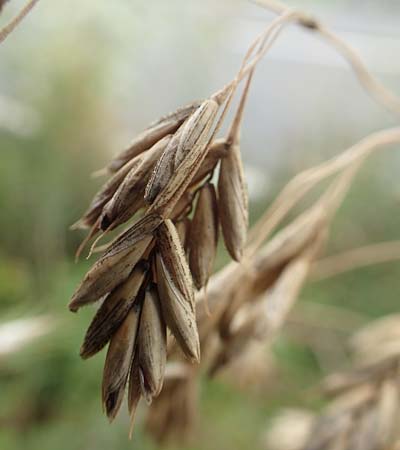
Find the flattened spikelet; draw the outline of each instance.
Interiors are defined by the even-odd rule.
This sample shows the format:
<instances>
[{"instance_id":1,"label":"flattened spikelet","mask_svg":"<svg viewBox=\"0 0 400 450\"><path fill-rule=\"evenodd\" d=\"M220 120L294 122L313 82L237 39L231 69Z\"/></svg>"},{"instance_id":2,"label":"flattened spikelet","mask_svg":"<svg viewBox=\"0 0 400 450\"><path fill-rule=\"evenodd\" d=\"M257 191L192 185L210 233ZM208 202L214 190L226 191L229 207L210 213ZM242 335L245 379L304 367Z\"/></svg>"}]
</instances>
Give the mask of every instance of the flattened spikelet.
<instances>
[{"instance_id":1,"label":"flattened spikelet","mask_svg":"<svg viewBox=\"0 0 400 450\"><path fill-rule=\"evenodd\" d=\"M112 338L109 346L104 367L102 389L102 394L103 404L107 415L110 421L114 419L120 408L123 398L130 368L132 363L135 344L139 321L139 316L136 310L131 309L127 316L117 331Z\"/></svg>"},{"instance_id":2,"label":"flattened spikelet","mask_svg":"<svg viewBox=\"0 0 400 450\"><path fill-rule=\"evenodd\" d=\"M163 117L149 126L149 127L137 136L128 148L115 157L108 166L109 172L114 172L120 169L125 164L134 157L138 155L151 147L166 135L174 133L188 116L199 107L199 102L194 102Z\"/></svg>"},{"instance_id":3,"label":"flattened spikelet","mask_svg":"<svg viewBox=\"0 0 400 450\"><path fill-rule=\"evenodd\" d=\"M175 169L175 156L181 134L179 130L170 140L157 162L146 186L144 198L147 203L152 203L158 194L168 183Z\"/></svg>"},{"instance_id":4,"label":"flattened spikelet","mask_svg":"<svg viewBox=\"0 0 400 450\"><path fill-rule=\"evenodd\" d=\"M142 311L138 342L139 362L140 369L144 380L143 387L146 391L145 396L154 397L160 393L163 383L166 364L167 349L166 344L166 326L162 316L158 294L155 286L149 286L146 291Z\"/></svg>"},{"instance_id":5,"label":"flattened spikelet","mask_svg":"<svg viewBox=\"0 0 400 450\"><path fill-rule=\"evenodd\" d=\"M194 310L194 292L192 278L185 254L175 226L171 220L167 219L159 226L157 233L157 247L168 271L172 276L176 285L185 299L191 306Z\"/></svg>"},{"instance_id":6,"label":"flattened spikelet","mask_svg":"<svg viewBox=\"0 0 400 450\"><path fill-rule=\"evenodd\" d=\"M191 148L185 154L183 159L173 174L165 188L160 191L149 209L149 212L153 212L165 217L169 217L171 212L182 195L190 184L193 178L199 169L207 154L209 137L206 133L202 133L199 138ZM212 100L209 101L216 103L216 113L218 109L217 103ZM210 127L213 125L211 120Z\"/></svg>"},{"instance_id":7,"label":"flattened spikelet","mask_svg":"<svg viewBox=\"0 0 400 450\"><path fill-rule=\"evenodd\" d=\"M86 275L84 279L74 294L69 305L70 310L75 312L81 307L89 303L96 301L127 279L132 270L142 257L153 238L151 235L145 235L141 240L124 251L110 256L106 255L96 262Z\"/></svg>"},{"instance_id":8,"label":"flattened spikelet","mask_svg":"<svg viewBox=\"0 0 400 450\"><path fill-rule=\"evenodd\" d=\"M81 348L80 354L82 358L86 359L94 355L104 347L125 318L131 308L139 313L141 302L138 295L146 275L148 265L138 263L126 281L116 288L104 301L98 310L91 323L88 329Z\"/></svg>"},{"instance_id":9,"label":"flattened spikelet","mask_svg":"<svg viewBox=\"0 0 400 450\"><path fill-rule=\"evenodd\" d=\"M173 276L168 270L161 254L156 254L157 284L163 316L169 328L176 339L184 354L192 361L199 362L200 358L200 347L194 308L190 302L184 297L176 284Z\"/></svg>"},{"instance_id":10,"label":"flattened spikelet","mask_svg":"<svg viewBox=\"0 0 400 450\"><path fill-rule=\"evenodd\" d=\"M188 242L189 248L189 264L195 285L199 289L206 285L212 270L215 258L218 241L218 218L217 201L215 189L211 183L207 183L200 191L198 200L191 226L190 235Z\"/></svg>"},{"instance_id":11,"label":"flattened spikelet","mask_svg":"<svg viewBox=\"0 0 400 450\"><path fill-rule=\"evenodd\" d=\"M218 200L220 220L226 248L234 260L240 261L247 236L248 218L248 203L247 190L240 154L239 144L233 144L230 148L227 156L221 161L221 165L218 183Z\"/></svg>"},{"instance_id":12,"label":"flattened spikelet","mask_svg":"<svg viewBox=\"0 0 400 450\"><path fill-rule=\"evenodd\" d=\"M76 229L81 228L85 229L93 226L101 214L104 206L110 201L120 185L131 170L133 170L141 164L143 156L139 155L130 161L113 175L102 187L94 197L88 208L80 220L70 228Z\"/></svg>"},{"instance_id":13,"label":"flattened spikelet","mask_svg":"<svg viewBox=\"0 0 400 450\"><path fill-rule=\"evenodd\" d=\"M114 228L118 225L125 222L137 212L140 208L144 206L144 200L143 198L146 184L157 161L171 140L171 136L167 135L157 143L141 157L140 163L132 168L126 176L116 191L111 199L104 208L101 217L101 229L105 230L110 228Z\"/></svg>"},{"instance_id":14,"label":"flattened spikelet","mask_svg":"<svg viewBox=\"0 0 400 450\"><path fill-rule=\"evenodd\" d=\"M219 107L215 100L207 99L193 113L182 127L182 132L179 140L179 144L175 153L175 167L176 169L187 155L198 142L201 142L208 137Z\"/></svg>"}]
</instances>

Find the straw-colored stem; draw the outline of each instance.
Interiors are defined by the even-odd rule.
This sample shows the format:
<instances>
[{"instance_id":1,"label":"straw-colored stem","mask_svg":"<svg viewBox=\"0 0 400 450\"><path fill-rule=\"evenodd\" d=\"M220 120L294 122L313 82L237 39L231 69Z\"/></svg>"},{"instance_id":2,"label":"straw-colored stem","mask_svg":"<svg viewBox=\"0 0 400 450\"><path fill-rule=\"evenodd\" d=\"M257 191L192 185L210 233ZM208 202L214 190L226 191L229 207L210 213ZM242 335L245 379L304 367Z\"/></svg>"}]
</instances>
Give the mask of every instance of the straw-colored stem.
<instances>
[{"instance_id":1,"label":"straw-colored stem","mask_svg":"<svg viewBox=\"0 0 400 450\"><path fill-rule=\"evenodd\" d=\"M358 160L368 156L372 151L394 143L400 143L400 127L396 127L371 134L355 145L337 156L313 168L306 170L295 177L287 184L272 204L255 225L250 232L247 252L252 253L265 241L293 207L319 182L351 165Z\"/></svg>"},{"instance_id":2,"label":"straw-colored stem","mask_svg":"<svg viewBox=\"0 0 400 450\"><path fill-rule=\"evenodd\" d=\"M6 25L1 29L0 30L0 43L2 43L15 29L19 24L28 14L39 0L29 0L27 3L15 17Z\"/></svg>"},{"instance_id":3,"label":"straw-colored stem","mask_svg":"<svg viewBox=\"0 0 400 450\"><path fill-rule=\"evenodd\" d=\"M400 117L400 97L389 90L385 86L369 73L358 53L350 46L334 33L329 30L314 19L302 12L296 11L293 17L297 19L298 24L314 31L327 41L344 59L348 61L359 81L369 94L390 111ZM271 11L281 15L289 12L294 13L291 9L279 2L274 0L255 0L255 3Z\"/></svg>"},{"instance_id":4,"label":"straw-colored stem","mask_svg":"<svg viewBox=\"0 0 400 450\"><path fill-rule=\"evenodd\" d=\"M400 260L400 241L393 241L391 242L383 242L345 251L336 255L330 256L316 261L313 266L311 276L311 281L317 281L325 279L347 272L372 265Z\"/></svg>"}]
</instances>

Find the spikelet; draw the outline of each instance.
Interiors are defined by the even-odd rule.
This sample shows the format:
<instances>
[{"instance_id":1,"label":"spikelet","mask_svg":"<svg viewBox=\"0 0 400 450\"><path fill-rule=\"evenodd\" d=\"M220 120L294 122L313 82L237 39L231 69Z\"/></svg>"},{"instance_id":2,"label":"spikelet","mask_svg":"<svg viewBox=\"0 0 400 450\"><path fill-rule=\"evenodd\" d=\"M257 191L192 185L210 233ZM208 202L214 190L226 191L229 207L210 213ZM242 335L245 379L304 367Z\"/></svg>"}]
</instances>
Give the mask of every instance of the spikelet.
<instances>
[{"instance_id":1,"label":"spikelet","mask_svg":"<svg viewBox=\"0 0 400 450\"><path fill-rule=\"evenodd\" d=\"M143 396L152 398L158 395L162 388L166 363L166 326L161 313L160 304L157 291L154 285L149 285L146 290L142 311L139 333L138 348L141 385Z\"/></svg>"},{"instance_id":2,"label":"spikelet","mask_svg":"<svg viewBox=\"0 0 400 450\"><path fill-rule=\"evenodd\" d=\"M161 139L167 135L175 132L184 121L188 117L199 107L200 103L198 102L194 102L163 117L149 126L149 127L136 137L129 147L114 158L108 166L108 170L111 172L115 172L121 168L125 164L134 157L149 149Z\"/></svg>"},{"instance_id":3,"label":"spikelet","mask_svg":"<svg viewBox=\"0 0 400 450\"><path fill-rule=\"evenodd\" d=\"M174 224L171 220L167 219L159 226L157 233L157 247L167 271L171 274L175 284L178 288L182 295L194 311L194 292L192 279L183 248Z\"/></svg>"},{"instance_id":4,"label":"spikelet","mask_svg":"<svg viewBox=\"0 0 400 450\"><path fill-rule=\"evenodd\" d=\"M166 264L163 259L162 255L158 253L156 256L157 280L157 286L160 298L163 315L168 327L176 339L184 354L192 361L199 362L200 358L200 347L194 308L190 300L183 295L174 276L169 271Z\"/></svg>"},{"instance_id":5,"label":"spikelet","mask_svg":"<svg viewBox=\"0 0 400 450\"><path fill-rule=\"evenodd\" d=\"M102 230L111 229L124 222L134 215L140 208L144 206L144 192L147 181L154 166L171 140L171 136L169 134L159 141L141 157L140 163L132 168L126 176L110 200L104 208L100 220L100 226Z\"/></svg>"},{"instance_id":6,"label":"spikelet","mask_svg":"<svg viewBox=\"0 0 400 450\"><path fill-rule=\"evenodd\" d=\"M195 286L200 289L207 284L214 263L218 241L218 214L217 201L215 189L211 183L206 183L200 191L197 204L191 226L189 239L188 243L189 247L189 264Z\"/></svg>"},{"instance_id":7,"label":"spikelet","mask_svg":"<svg viewBox=\"0 0 400 450\"><path fill-rule=\"evenodd\" d=\"M199 169L207 154L209 139L209 131L210 131L219 108L218 102L211 100L206 100L207 109L212 113L205 116L208 122L206 128L201 121L194 125L203 131L190 149L185 145L186 139L191 140L195 130L185 130L186 132L182 132L180 143L182 150L180 150L178 159L176 159L175 163L182 158L181 162L172 175L165 188L160 191L149 209L149 212L159 214L165 218L169 217L180 197L181 197Z\"/></svg>"},{"instance_id":8,"label":"spikelet","mask_svg":"<svg viewBox=\"0 0 400 450\"><path fill-rule=\"evenodd\" d=\"M202 142L209 137L210 132L218 109L218 105L217 102L211 99L207 99L196 109L183 126L177 149L175 153L175 162L174 167L178 168L181 163L199 142Z\"/></svg>"},{"instance_id":9,"label":"spikelet","mask_svg":"<svg viewBox=\"0 0 400 450\"><path fill-rule=\"evenodd\" d=\"M243 249L246 242L248 222L248 202L247 189L241 160L239 144L235 141L230 147L227 156L222 159L220 172L218 182L218 198L219 212L222 231L226 247L233 260L240 261L243 253Z\"/></svg>"},{"instance_id":10,"label":"spikelet","mask_svg":"<svg viewBox=\"0 0 400 450\"><path fill-rule=\"evenodd\" d=\"M124 251L110 254L108 253L98 260L95 264L89 271L80 285L75 292L69 305L70 310L74 312L84 305L96 301L119 285L121 283L126 280L132 270L142 257L148 247L151 243L153 239L153 235L144 235L140 240L126 248Z\"/></svg>"},{"instance_id":11,"label":"spikelet","mask_svg":"<svg viewBox=\"0 0 400 450\"><path fill-rule=\"evenodd\" d=\"M143 155L138 155L120 169L104 184L94 197L85 213L83 215L75 224L71 226L71 229L87 229L94 225L99 218L105 205L109 202L125 178L131 171L136 169L141 163L143 159Z\"/></svg>"},{"instance_id":12,"label":"spikelet","mask_svg":"<svg viewBox=\"0 0 400 450\"><path fill-rule=\"evenodd\" d=\"M146 186L144 197L145 201L150 204L152 203L158 194L169 182L175 169L175 157L182 134L181 128L171 139L158 160L154 169Z\"/></svg>"},{"instance_id":13,"label":"spikelet","mask_svg":"<svg viewBox=\"0 0 400 450\"><path fill-rule=\"evenodd\" d=\"M219 161L223 158L228 154L229 148L226 143L226 139L217 139L211 144L209 148L206 156L204 160L191 181L190 186L196 186L207 177L214 171Z\"/></svg>"},{"instance_id":14,"label":"spikelet","mask_svg":"<svg viewBox=\"0 0 400 450\"><path fill-rule=\"evenodd\" d=\"M118 286L104 301L98 310L91 323L85 336L80 352L81 357L85 359L91 357L103 348L108 342L113 334L125 318L131 308L140 308L141 300L138 296L148 269L148 264L142 263L138 263L135 267L125 282Z\"/></svg>"},{"instance_id":15,"label":"spikelet","mask_svg":"<svg viewBox=\"0 0 400 450\"><path fill-rule=\"evenodd\" d=\"M114 419L120 408L123 398L133 357L137 332L139 323L139 312L137 308L132 308L119 328L112 338L110 342L106 358L103 375L102 396L104 408L110 421Z\"/></svg>"}]
</instances>

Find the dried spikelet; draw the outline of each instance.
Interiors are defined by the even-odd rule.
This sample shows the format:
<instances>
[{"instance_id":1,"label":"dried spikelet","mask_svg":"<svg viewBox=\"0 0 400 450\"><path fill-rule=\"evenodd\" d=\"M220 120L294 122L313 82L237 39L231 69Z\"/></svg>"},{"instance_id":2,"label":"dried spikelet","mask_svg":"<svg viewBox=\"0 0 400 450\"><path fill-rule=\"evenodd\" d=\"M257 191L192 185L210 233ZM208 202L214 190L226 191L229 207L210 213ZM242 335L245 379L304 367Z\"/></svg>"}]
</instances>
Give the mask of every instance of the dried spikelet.
<instances>
[{"instance_id":1,"label":"dried spikelet","mask_svg":"<svg viewBox=\"0 0 400 450\"><path fill-rule=\"evenodd\" d=\"M200 358L200 347L194 308L190 300L183 295L176 281L176 278L169 271L161 253L156 255L157 281L158 292L160 296L162 312L167 325L176 339L184 354L192 361L199 362Z\"/></svg>"},{"instance_id":2,"label":"dried spikelet","mask_svg":"<svg viewBox=\"0 0 400 450\"><path fill-rule=\"evenodd\" d=\"M194 292L191 274L186 259L177 231L172 221L167 218L159 227L157 231L157 247L167 271L171 276L174 281L174 283L181 293L183 297L194 312Z\"/></svg>"},{"instance_id":3,"label":"dried spikelet","mask_svg":"<svg viewBox=\"0 0 400 450\"><path fill-rule=\"evenodd\" d=\"M211 172L213 172L217 165L219 161L223 158L228 154L229 148L226 143L226 139L216 139L210 146L206 157L199 168L190 184L192 186L196 185L203 181L205 177L209 176Z\"/></svg>"},{"instance_id":4,"label":"dried spikelet","mask_svg":"<svg viewBox=\"0 0 400 450\"><path fill-rule=\"evenodd\" d=\"M175 157L182 134L182 129L180 129L169 141L153 170L145 189L144 198L147 203L152 203L158 194L169 182L175 169Z\"/></svg>"},{"instance_id":5,"label":"dried spikelet","mask_svg":"<svg viewBox=\"0 0 400 450\"><path fill-rule=\"evenodd\" d=\"M246 277L246 273L236 280L232 289L231 300L227 306L220 320L219 329L221 334L225 336L229 333L230 327L235 315L243 303L252 298L257 299L258 296L262 295L276 283L283 275L287 267L307 250L319 246L316 241L323 238L318 236L323 233L324 215L323 210L319 208L314 208L307 211L300 216L292 223L276 234L272 240L268 242L263 250L256 256L250 272ZM304 266L307 270L307 275L310 268L307 262Z\"/></svg>"},{"instance_id":6,"label":"dried spikelet","mask_svg":"<svg viewBox=\"0 0 400 450\"><path fill-rule=\"evenodd\" d=\"M114 419L120 409L133 357L137 332L139 323L139 315L137 309L131 309L127 316L117 331L111 339L106 358L103 375L102 394L103 404L107 415L110 421Z\"/></svg>"},{"instance_id":7,"label":"dried spikelet","mask_svg":"<svg viewBox=\"0 0 400 450\"><path fill-rule=\"evenodd\" d=\"M153 235L144 235L138 242L128 247L122 252L111 254L106 253L103 257L99 259L89 271L74 294L69 305L70 310L75 312L81 307L89 303L96 301L111 291L128 277L132 270L141 258L153 239Z\"/></svg>"},{"instance_id":8,"label":"dried spikelet","mask_svg":"<svg viewBox=\"0 0 400 450\"><path fill-rule=\"evenodd\" d=\"M132 168L126 176L116 191L111 199L104 208L101 217L101 229L105 230L112 228L124 222L134 215L140 208L144 206L144 202L143 197L146 184L153 168L160 156L171 140L171 136L168 135L159 141L141 157L140 163Z\"/></svg>"},{"instance_id":9,"label":"dried spikelet","mask_svg":"<svg viewBox=\"0 0 400 450\"><path fill-rule=\"evenodd\" d=\"M108 342L113 334L125 318L131 308L140 310L141 304L141 300L138 296L141 287L145 278L148 268L148 264L144 263L138 263L125 282L118 286L104 301L98 310L91 323L85 336L80 352L81 357L85 359L91 357L103 348Z\"/></svg>"},{"instance_id":10,"label":"dried spikelet","mask_svg":"<svg viewBox=\"0 0 400 450\"><path fill-rule=\"evenodd\" d=\"M141 163L143 159L143 155L139 155L131 160L114 174L101 188L94 197L85 213L79 221L72 225L71 229L76 229L81 228L85 229L94 225L100 216L104 206L110 201L120 185L131 170L135 170Z\"/></svg>"},{"instance_id":11,"label":"dried spikelet","mask_svg":"<svg viewBox=\"0 0 400 450\"><path fill-rule=\"evenodd\" d=\"M134 420L137 407L141 398L140 374L139 371L139 363L138 352L134 351L134 356L130 370L129 377L128 400L128 410L131 416L131 420L129 436L131 438L133 432Z\"/></svg>"},{"instance_id":12,"label":"dried spikelet","mask_svg":"<svg viewBox=\"0 0 400 450\"><path fill-rule=\"evenodd\" d=\"M239 143L235 143L230 146L227 156L221 161L221 165L218 183L218 198L220 221L226 247L233 260L240 261L247 236L248 218L248 201L247 188L243 170L240 152Z\"/></svg>"},{"instance_id":13,"label":"dried spikelet","mask_svg":"<svg viewBox=\"0 0 400 450\"><path fill-rule=\"evenodd\" d=\"M355 368L344 373L329 377L323 385L332 387L332 380L336 388L328 393L333 397L314 422L307 434L306 442L301 446L301 450L314 450L335 449L339 448L345 450L381 450L394 449L399 439L398 422L400 418L400 403L398 378L400 359L400 350L396 354L392 353L390 365L388 359L382 359L375 350L375 360L369 359L368 363L362 362L362 366L356 363ZM365 352L363 345L371 342L368 333L369 329L375 345L382 349L388 344L392 345L394 340L399 340L398 331L399 317L390 317L378 320L376 324L368 325L351 340L360 343L362 347L355 347L355 351ZM356 360L360 361L356 353Z\"/></svg>"},{"instance_id":14,"label":"dried spikelet","mask_svg":"<svg viewBox=\"0 0 400 450\"><path fill-rule=\"evenodd\" d=\"M182 133L180 137L178 146L175 153L175 162L174 167L178 168L181 163L197 144L199 142L201 142L208 138L218 109L218 105L213 99L207 99L194 111L182 128Z\"/></svg>"},{"instance_id":15,"label":"dried spikelet","mask_svg":"<svg viewBox=\"0 0 400 450\"><path fill-rule=\"evenodd\" d=\"M161 393L153 402L149 410L146 422L146 428L160 444L173 441L178 439L184 442L188 441L191 436L197 420L198 408L198 392L197 379L191 371L187 370L185 376L171 377L166 379L164 387Z\"/></svg>"},{"instance_id":16,"label":"dried spikelet","mask_svg":"<svg viewBox=\"0 0 400 450\"><path fill-rule=\"evenodd\" d=\"M185 218L181 219L175 223L175 226L183 249L186 251L190 234L191 222L191 220L187 217L183 217Z\"/></svg>"},{"instance_id":17,"label":"dried spikelet","mask_svg":"<svg viewBox=\"0 0 400 450\"><path fill-rule=\"evenodd\" d=\"M119 255L123 255L139 242L146 236L153 235L158 226L162 223L163 219L156 215L148 214L144 216L116 238L107 248L104 258Z\"/></svg>"},{"instance_id":18,"label":"dried spikelet","mask_svg":"<svg viewBox=\"0 0 400 450\"><path fill-rule=\"evenodd\" d=\"M170 218L175 221L175 220L183 218L188 214L189 214L192 207L192 203L194 198L194 191L190 189L187 189L179 199L171 213L171 217Z\"/></svg>"},{"instance_id":19,"label":"dried spikelet","mask_svg":"<svg viewBox=\"0 0 400 450\"><path fill-rule=\"evenodd\" d=\"M310 412L306 410L290 409L284 411L278 416L274 418L268 430L263 437L263 447L267 450L302 450L312 428L314 419L314 415Z\"/></svg>"},{"instance_id":20,"label":"dried spikelet","mask_svg":"<svg viewBox=\"0 0 400 450\"><path fill-rule=\"evenodd\" d=\"M324 211L319 208L312 208L302 214L290 224L277 233L257 256L254 265L255 278L252 288L255 295L263 292L271 286L279 276L285 266L297 256L308 246L313 242L320 231L324 226L325 216Z\"/></svg>"},{"instance_id":21,"label":"dried spikelet","mask_svg":"<svg viewBox=\"0 0 400 450\"><path fill-rule=\"evenodd\" d=\"M191 226L189 241L189 264L195 286L200 289L207 284L214 263L218 241L218 216L217 201L215 189L211 183L207 183L200 191L198 200Z\"/></svg>"},{"instance_id":22,"label":"dried spikelet","mask_svg":"<svg viewBox=\"0 0 400 450\"><path fill-rule=\"evenodd\" d=\"M139 331L139 335L138 346L140 371L143 379L142 388L145 390L144 397L156 397L160 392L162 388L166 363L166 326L161 313L160 304L156 287L151 285L147 287L144 300Z\"/></svg>"},{"instance_id":23,"label":"dried spikelet","mask_svg":"<svg viewBox=\"0 0 400 450\"><path fill-rule=\"evenodd\" d=\"M127 149L115 157L108 166L109 172L114 172L120 169L125 164L134 157L138 155L151 147L165 136L175 132L188 116L189 116L199 107L200 103L198 102L194 102L163 117L149 126L148 128L138 135Z\"/></svg>"},{"instance_id":24,"label":"dried spikelet","mask_svg":"<svg viewBox=\"0 0 400 450\"><path fill-rule=\"evenodd\" d=\"M207 133L203 132L191 148L185 153L182 161L176 169L165 188L160 191L149 209L149 212L156 213L164 217L169 217L171 212L199 169L207 154L209 137ZM214 120L219 107L218 103L213 100L209 100L208 108L213 111L213 117L209 118L209 129L211 129ZM182 148L185 149L187 147L182 142ZM187 133L189 137L192 135Z\"/></svg>"}]
</instances>

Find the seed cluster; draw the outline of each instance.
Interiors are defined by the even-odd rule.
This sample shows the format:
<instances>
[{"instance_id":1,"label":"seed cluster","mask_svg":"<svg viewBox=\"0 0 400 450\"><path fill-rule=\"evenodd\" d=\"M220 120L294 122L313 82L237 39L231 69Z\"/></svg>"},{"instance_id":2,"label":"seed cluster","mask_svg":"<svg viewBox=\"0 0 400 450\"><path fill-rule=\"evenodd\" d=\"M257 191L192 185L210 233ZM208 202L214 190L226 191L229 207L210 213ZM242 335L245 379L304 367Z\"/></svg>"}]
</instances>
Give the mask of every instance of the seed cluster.
<instances>
[{"instance_id":1,"label":"seed cluster","mask_svg":"<svg viewBox=\"0 0 400 450\"><path fill-rule=\"evenodd\" d=\"M226 98L219 94L203 101L190 104L162 118L151 125L133 141L129 148L114 158L105 170L111 176L94 198L83 217L72 227L90 229L84 244L96 236L101 237L133 218L133 223L105 248L104 252L88 272L73 295L69 306L72 312L92 302L103 300L88 329L81 348L81 357L90 358L108 344L103 377L102 395L105 411L111 421L118 413L123 399L126 385L129 385L128 406L133 418L137 404L142 396L149 404L162 390L168 351L172 335L182 352L190 362L200 362L200 342L196 319L195 289L199 290L207 285L214 264L220 224L227 250L236 261L241 259L246 238L248 215L248 203L238 139L221 139L213 141L218 112ZM220 165L217 187L212 183L213 173Z\"/></svg>"}]
</instances>

